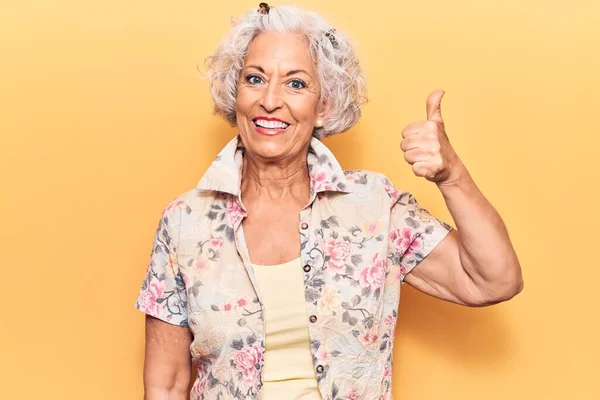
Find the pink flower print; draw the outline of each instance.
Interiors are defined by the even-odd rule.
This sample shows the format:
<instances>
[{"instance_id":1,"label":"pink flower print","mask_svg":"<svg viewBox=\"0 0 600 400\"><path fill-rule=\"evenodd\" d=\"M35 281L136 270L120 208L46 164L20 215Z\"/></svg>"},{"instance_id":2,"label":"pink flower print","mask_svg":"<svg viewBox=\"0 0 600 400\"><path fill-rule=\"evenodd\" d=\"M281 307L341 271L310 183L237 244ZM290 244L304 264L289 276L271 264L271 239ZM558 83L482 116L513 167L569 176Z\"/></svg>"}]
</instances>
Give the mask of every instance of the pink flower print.
<instances>
[{"instance_id":1,"label":"pink flower print","mask_svg":"<svg viewBox=\"0 0 600 400\"><path fill-rule=\"evenodd\" d=\"M201 398L203 398L199 396L203 396L204 393L207 380L207 377L203 378L205 379L199 379L196 385L195 390L195 394Z\"/></svg>"},{"instance_id":2,"label":"pink flower print","mask_svg":"<svg viewBox=\"0 0 600 400\"><path fill-rule=\"evenodd\" d=\"M160 305L156 302L159 298L163 297L165 288L165 282L157 279L153 277L149 283L145 291L142 292L138 301L140 310L148 314L155 316L160 314Z\"/></svg>"},{"instance_id":3,"label":"pink flower print","mask_svg":"<svg viewBox=\"0 0 600 400\"><path fill-rule=\"evenodd\" d=\"M378 235L381 231L383 226L382 223L376 220L371 220L373 221L364 221L362 225L362 230L365 237L374 237Z\"/></svg>"},{"instance_id":4,"label":"pink flower print","mask_svg":"<svg viewBox=\"0 0 600 400\"><path fill-rule=\"evenodd\" d=\"M239 307L243 307L247 305L247 300L244 298L238 298L236 302Z\"/></svg>"},{"instance_id":5,"label":"pink flower print","mask_svg":"<svg viewBox=\"0 0 600 400\"><path fill-rule=\"evenodd\" d=\"M210 247L216 250L217 249L219 249L223 244L223 239L219 237L217 237L212 234L211 233L210 240Z\"/></svg>"},{"instance_id":6,"label":"pink flower print","mask_svg":"<svg viewBox=\"0 0 600 400\"><path fill-rule=\"evenodd\" d=\"M317 186L325 184L327 180L327 173L325 170L321 170L317 172L310 175L311 183L312 186L316 188Z\"/></svg>"},{"instance_id":7,"label":"pink flower print","mask_svg":"<svg viewBox=\"0 0 600 400\"><path fill-rule=\"evenodd\" d=\"M195 263L195 269L201 272L204 271L209 267L210 263L210 261L205 254L201 254L198 258Z\"/></svg>"},{"instance_id":8,"label":"pink flower print","mask_svg":"<svg viewBox=\"0 0 600 400\"><path fill-rule=\"evenodd\" d=\"M368 330L359 336L359 340L365 345L371 345L377 343L377 342L379 338L377 334L372 330Z\"/></svg>"},{"instance_id":9,"label":"pink flower print","mask_svg":"<svg viewBox=\"0 0 600 400\"><path fill-rule=\"evenodd\" d=\"M242 375L243 380L249 385L252 386L256 385L263 354L262 351L262 347L256 341L253 345L244 347L236 353L234 360L237 369Z\"/></svg>"},{"instance_id":10,"label":"pink flower print","mask_svg":"<svg viewBox=\"0 0 600 400\"><path fill-rule=\"evenodd\" d=\"M314 191L330 190L334 187L330 184L330 180L327 171L323 170L313 173L312 172L310 176L311 182L311 186Z\"/></svg>"},{"instance_id":11,"label":"pink flower print","mask_svg":"<svg viewBox=\"0 0 600 400\"><path fill-rule=\"evenodd\" d=\"M393 317L392 315L388 315L385 319L384 321L385 325L389 325L388 326L392 324L393 322Z\"/></svg>"},{"instance_id":12,"label":"pink flower print","mask_svg":"<svg viewBox=\"0 0 600 400\"><path fill-rule=\"evenodd\" d=\"M246 214L240 206L237 201L236 197L231 197L227 204L226 212L228 217L229 223L231 227L235 227L239 221L241 221Z\"/></svg>"},{"instance_id":13,"label":"pink flower print","mask_svg":"<svg viewBox=\"0 0 600 400\"><path fill-rule=\"evenodd\" d=\"M384 259L377 254L376 253L372 260L372 264L362 269L359 276L359 281L362 287L371 287L374 289L380 288L385 281L385 268L386 264Z\"/></svg>"},{"instance_id":14,"label":"pink flower print","mask_svg":"<svg viewBox=\"0 0 600 400\"><path fill-rule=\"evenodd\" d=\"M235 310L235 305L232 301L228 300L218 305L218 312L219 310L221 316L223 317L228 315L233 311Z\"/></svg>"},{"instance_id":15,"label":"pink flower print","mask_svg":"<svg viewBox=\"0 0 600 400\"><path fill-rule=\"evenodd\" d=\"M205 373L203 364L197 362L196 366L198 374L199 379L195 385L195 394L201 396L204 392L207 380L207 376L204 376L204 372Z\"/></svg>"},{"instance_id":16,"label":"pink flower print","mask_svg":"<svg viewBox=\"0 0 600 400\"><path fill-rule=\"evenodd\" d=\"M383 185L386 192L389 195L393 202L397 201L400 197L401 196L401 192L396 189L388 178L383 180Z\"/></svg>"},{"instance_id":17,"label":"pink flower print","mask_svg":"<svg viewBox=\"0 0 600 400\"><path fill-rule=\"evenodd\" d=\"M414 231L411 227L406 227L401 229L395 229L391 231L389 236L398 252L403 255L410 256L413 252L413 251L422 247L422 241L419 237L415 237Z\"/></svg>"},{"instance_id":18,"label":"pink flower print","mask_svg":"<svg viewBox=\"0 0 600 400\"><path fill-rule=\"evenodd\" d=\"M340 238L335 239L328 239L326 242L326 246L327 252L330 258L327 263L327 268L328 272L332 275L342 272L345 267L346 263L350 262L351 258L351 249L350 244L347 240Z\"/></svg>"},{"instance_id":19,"label":"pink flower print","mask_svg":"<svg viewBox=\"0 0 600 400\"><path fill-rule=\"evenodd\" d=\"M384 371L384 376L386 377L390 377L392 372L392 370L389 365L386 365Z\"/></svg>"},{"instance_id":20,"label":"pink flower print","mask_svg":"<svg viewBox=\"0 0 600 400\"><path fill-rule=\"evenodd\" d=\"M358 393L356 388L352 388L351 392L344 398L347 400L356 400L359 398Z\"/></svg>"},{"instance_id":21,"label":"pink flower print","mask_svg":"<svg viewBox=\"0 0 600 400\"><path fill-rule=\"evenodd\" d=\"M315 357L320 361L329 361L330 359L330 353L326 350L325 346L320 346L318 350L315 353Z\"/></svg>"}]
</instances>

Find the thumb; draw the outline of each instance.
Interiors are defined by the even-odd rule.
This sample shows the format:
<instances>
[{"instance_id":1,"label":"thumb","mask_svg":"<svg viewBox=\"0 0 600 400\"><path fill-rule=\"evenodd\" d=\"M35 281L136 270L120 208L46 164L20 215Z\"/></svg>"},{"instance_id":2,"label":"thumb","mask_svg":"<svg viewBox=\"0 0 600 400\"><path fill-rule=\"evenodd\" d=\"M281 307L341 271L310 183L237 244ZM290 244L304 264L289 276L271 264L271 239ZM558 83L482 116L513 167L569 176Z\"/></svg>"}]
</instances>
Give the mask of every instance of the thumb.
<instances>
[{"instance_id":1,"label":"thumb","mask_svg":"<svg viewBox=\"0 0 600 400\"><path fill-rule=\"evenodd\" d=\"M443 90L439 89L431 93L427 99L426 105L427 115L427 119L433 121L440 123L444 123L441 114L441 100L445 93Z\"/></svg>"}]
</instances>

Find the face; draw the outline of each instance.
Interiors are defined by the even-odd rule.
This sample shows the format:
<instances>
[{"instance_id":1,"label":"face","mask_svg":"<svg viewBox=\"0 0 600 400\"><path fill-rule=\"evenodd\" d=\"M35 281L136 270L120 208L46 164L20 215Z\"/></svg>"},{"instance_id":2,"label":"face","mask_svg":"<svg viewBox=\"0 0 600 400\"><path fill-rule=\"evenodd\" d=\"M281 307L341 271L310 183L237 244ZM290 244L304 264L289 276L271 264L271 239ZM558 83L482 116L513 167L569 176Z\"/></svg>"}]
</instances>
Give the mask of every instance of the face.
<instances>
[{"instance_id":1,"label":"face","mask_svg":"<svg viewBox=\"0 0 600 400\"><path fill-rule=\"evenodd\" d=\"M307 40L301 36L296 34L273 32L266 32L258 35L250 44L238 84L236 107L237 124L243 145L251 155L273 161L299 156L305 152L317 120L323 118L323 114L319 108L320 87L310 54Z\"/></svg>"}]
</instances>

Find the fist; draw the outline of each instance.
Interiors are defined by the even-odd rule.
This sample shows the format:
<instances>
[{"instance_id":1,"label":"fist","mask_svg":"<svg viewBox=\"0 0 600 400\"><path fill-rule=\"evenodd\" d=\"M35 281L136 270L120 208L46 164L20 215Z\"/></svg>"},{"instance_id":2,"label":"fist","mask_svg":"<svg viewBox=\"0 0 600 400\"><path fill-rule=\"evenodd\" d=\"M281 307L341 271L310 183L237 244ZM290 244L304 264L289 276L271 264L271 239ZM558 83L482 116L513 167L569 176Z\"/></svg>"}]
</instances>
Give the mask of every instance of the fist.
<instances>
[{"instance_id":1,"label":"fist","mask_svg":"<svg viewBox=\"0 0 600 400\"><path fill-rule=\"evenodd\" d=\"M401 148L404 153L404 158L412 167L414 174L440 185L450 181L459 174L460 162L448 139L441 114L441 100L444 94L443 90L436 90L430 94L426 102L427 120L410 124L402 132Z\"/></svg>"}]
</instances>

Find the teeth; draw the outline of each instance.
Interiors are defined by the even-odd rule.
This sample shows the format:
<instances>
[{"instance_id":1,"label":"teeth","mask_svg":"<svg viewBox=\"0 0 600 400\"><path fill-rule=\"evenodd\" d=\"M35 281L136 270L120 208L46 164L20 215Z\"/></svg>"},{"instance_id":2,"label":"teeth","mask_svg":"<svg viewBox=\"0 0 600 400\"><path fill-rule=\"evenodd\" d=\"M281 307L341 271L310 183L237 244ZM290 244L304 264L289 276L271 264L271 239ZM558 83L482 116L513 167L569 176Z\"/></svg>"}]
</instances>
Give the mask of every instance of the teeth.
<instances>
[{"instance_id":1,"label":"teeth","mask_svg":"<svg viewBox=\"0 0 600 400\"><path fill-rule=\"evenodd\" d=\"M283 129L288 128L289 124L279 121L269 121L261 119L258 119L254 121L256 125L264 128L271 129Z\"/></svg>"}]
</instances>

